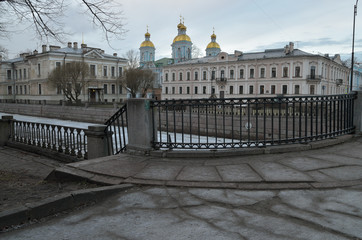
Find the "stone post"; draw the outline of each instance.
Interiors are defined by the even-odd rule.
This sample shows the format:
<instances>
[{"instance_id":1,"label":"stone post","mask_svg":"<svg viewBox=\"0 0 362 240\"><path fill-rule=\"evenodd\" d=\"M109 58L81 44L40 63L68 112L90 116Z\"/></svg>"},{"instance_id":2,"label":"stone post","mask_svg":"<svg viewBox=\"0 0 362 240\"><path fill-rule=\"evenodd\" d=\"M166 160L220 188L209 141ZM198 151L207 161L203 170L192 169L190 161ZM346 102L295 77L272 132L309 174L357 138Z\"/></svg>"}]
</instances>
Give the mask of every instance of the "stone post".
<instances>
[{"instance_id":1,"label":"stone post","mask_svg":"<svg viewBox=\"0 0 362 240\"><path fill-rule=\"evenodd\" d=\"M85 133L87 136L88 155L87 159L92 159L101 157L108 156L107 135L104 131L106 127L105 125L95 125L93 126L88 126L88 130L85 130Z\"/></svg>"},{"instance_id":2,"label":"stone post","mask_svg":"<svg viewBox=\"0 0 362 240\"><path fill-rule=\"evenodd\" d=\"M0 120L0 146L4 146L9 139L11 135L11 122L13 118L13 116L5 115L7 116L2 116L2 118Z\"/></svg>"},{"instance_id":3,"label":"stone post","mask_svg":"<svg viewBox=\"0 0 362 240\"><path fill-rule=\"evenodd\" d=\"M133 151L146 153L152 150L153 132L154 132L153 128L152 113L150 106L150 99L128 99L127 104L128 128L128 140L127 151L131 152Z\"/></svg>"},{"instance_id":4,"label":"stone post","mask_svg":"<svg viewBox=\"0 0 362 240\"><path fill-rule=\"evenodd\" d=\"M356 134L362 134L362 91L356 91L357 93L357 99L355 99L354 104L354 111L353 122L356 128L356 130L355 128Z\"/></svg>"}]
</instances>

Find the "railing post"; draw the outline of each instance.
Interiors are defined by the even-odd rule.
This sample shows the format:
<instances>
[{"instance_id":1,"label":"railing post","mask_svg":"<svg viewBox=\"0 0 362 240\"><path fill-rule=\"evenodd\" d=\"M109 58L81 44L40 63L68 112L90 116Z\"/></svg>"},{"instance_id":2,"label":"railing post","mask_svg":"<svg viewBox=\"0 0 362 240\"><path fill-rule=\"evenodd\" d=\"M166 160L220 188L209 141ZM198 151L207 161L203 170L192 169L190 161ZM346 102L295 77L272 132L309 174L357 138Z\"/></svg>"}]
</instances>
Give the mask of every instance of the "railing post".
<instances>
[{"instance_id":1,"label":"railing post","mask_svg":"<svg viewBox=\"0 0 362 240\"><path fill-rule=\"evenodd\" d=\"M108 156L107 135L104 130L105 130L106 126L104 125L96 125L92 126L88 126L88 130L84 130L87 137L87 146L88 152L87 150L88 159L92 159L101 157Z\"/></svg>"},{"instance_id":2,"label":"railing post","mask_svg":"<svg viewBox=\"0 0 362 240\"><path fill-rule=\"evenodd\" d=\"M133 151L146 153L152 149L153 135L153 130L152 111L150 105L150 99L129 99L127 102L128 129L128 140L127 151ZM157 126L157 124L154 125Z\"/></svg>"},{"instance_id":3,"label":"railing post","mask_svg":"<svg viewBox=\"0 0 362 240\"><path fill-rule=\"evenodd\" d=\"M362 134L362 91L355 91L357 94L356 98L354 101L354 109L353 122L355 126L355 133L358 134Z\"/></svg>"},{"instance_id":4,"label":"railing post","mask_svg":"<svg viewBox=\"0 0 362 240\"><path fill-rule=\"evenodd\" d=\"M4 146L9 139L11 135L11 121L13 120L13 116L8 115L6 116L2 116L2 118L0 120L0 146Z\"/></svg>"}]
</instances>

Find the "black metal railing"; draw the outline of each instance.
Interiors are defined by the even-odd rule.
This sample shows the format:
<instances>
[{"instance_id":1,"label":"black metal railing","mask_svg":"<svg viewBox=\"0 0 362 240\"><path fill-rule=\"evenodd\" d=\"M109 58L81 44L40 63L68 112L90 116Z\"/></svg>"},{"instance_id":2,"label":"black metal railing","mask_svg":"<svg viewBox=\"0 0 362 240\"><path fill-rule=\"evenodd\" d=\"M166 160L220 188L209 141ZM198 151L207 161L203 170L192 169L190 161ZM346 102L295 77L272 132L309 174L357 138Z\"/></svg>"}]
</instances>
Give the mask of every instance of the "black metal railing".
<instances>
[{"instance_id":1,"label":"black metal railing","mask_svg":"<svg viewBox=\"0 0 362 240\"><path fill-rule=\"evenodd\" d=\"M125 103L110 119L105 122L106 128L105 127L105 132L107 135L107 142L109 151L109 155L112 155L117 154L121 152L125 152L126 150L126 146L128 142L128 133L127 128L128 124L127 119L127 106Z\"/></svg>"},{"instance_id":2,"label":"black metal railing","mask_svg":"<svg viewBox=\"0 0 362 240\"><path fill-rule=\"evenodd\" d=\"M153 101L151 105L155 124L158 130L154 132L154 148L204 149L254 147L298 143L305 143L333 137L353 132L353 112L355 93L350 94L321 96L298 96L288 97L282 96L270 98L210 99L197 99Z\"/></svg>"},{"instance_id":3,"label":"black metal railing","mask_svg":"<svg viewBox=\"0 0 362 240\"><path fill-rule=\"evenodd\" d=\"M84 131L85 129L70 127L48 124L30 122L13 120L11 123L11 133L10 140L16 142L22 143L46 149L52 150L69 155L74 156L81 159L87 159L87 137Z\"/></svg>"}]
</instances>

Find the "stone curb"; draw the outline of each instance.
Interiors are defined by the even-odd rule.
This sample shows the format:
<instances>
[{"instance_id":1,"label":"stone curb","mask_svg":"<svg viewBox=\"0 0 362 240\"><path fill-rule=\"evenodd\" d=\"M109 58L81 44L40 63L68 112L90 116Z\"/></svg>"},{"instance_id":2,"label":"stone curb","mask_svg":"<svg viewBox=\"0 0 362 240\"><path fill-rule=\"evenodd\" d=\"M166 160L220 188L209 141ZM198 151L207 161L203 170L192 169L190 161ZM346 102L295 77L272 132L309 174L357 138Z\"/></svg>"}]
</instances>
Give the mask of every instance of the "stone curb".
<instances>
[{"instance_id":1,"label":"stone curb","mask_svg":"<svg viewBox=\"0 0 362 240\"><path fill-rule=\"evenodd\" d=\"M4 211L0 213L0 232L4 230L13 226L27 223L35 219L38 219L53 215L57 213L71 209L90 203L98 202L113 194L132 188L135 185L129 184L118 185L110 186L88 189L79 190L61 194L48 198L42 200L35 203L29 203L17 208Z\"/></svg>"},{"instance_id":2,"label":"stone curb","mask_svg":"<svg viewBox=\"0 0 362 240\"><path fill-rule=\"evenodd\" d=\"M282 182L267 181L257 182L223 182L201 181L191 181L169 180L146 179L130 177L125 179L121 178L113 177L115 179L113 184L129 184L149 186L185 187L202 188L222 188L244 190L275 190L298 189L325 189L345 187L351 187L359 185L362 185L362 180L351 180L327 182L306 182L308 181L292 182L288 181ZM94 183L107 185L112 184L106 177L99 173L99 178L92 177L90 178L85 177L88 173L87 171L78 169L73 169L70 172L68 167L66 168L63 167L53 170L60 174L53 175L59 177L58 180L65 180L72 181L82 179Z\"/></svg>"},{"instance_id":3,"label":"stone curb","mask_svg":"<svg viewBox=\"0 0 362 240\"><path fill-rule=\"evenodd\" d=\"M208 149L182 150L161 150L151 151L150 154L151 157L167 158L211 158L224 157L253 155L272 154L285 153L299 151L304 151L313 149L317 149L331 146L346 142L354 138L354 135L350 134L347 135L339 136L335 138L325 139L318 141L303 144L294 144L273 146L248 148L234 149L226 149L228 150L218 149L212 150Z\"/></svg>"}]
</instances>

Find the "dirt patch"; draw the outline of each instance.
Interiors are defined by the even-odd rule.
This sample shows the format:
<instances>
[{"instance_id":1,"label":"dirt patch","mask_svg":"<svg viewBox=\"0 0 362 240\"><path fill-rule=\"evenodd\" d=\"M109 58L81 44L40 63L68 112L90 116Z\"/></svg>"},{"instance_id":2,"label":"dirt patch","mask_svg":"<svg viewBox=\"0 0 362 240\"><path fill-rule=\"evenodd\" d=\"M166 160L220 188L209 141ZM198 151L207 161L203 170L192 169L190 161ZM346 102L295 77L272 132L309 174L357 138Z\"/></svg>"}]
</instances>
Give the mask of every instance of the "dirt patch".
<instances>
[{"instance_id":1,"label":"dirt patch","mask_svg":"<svg viewBox=\"0 0 362 240\"><path fill-rule=\"evenodd\" d=\"M12 209L18 207L23 206L27 203L33 203L46 198L54 196L59 194L81 189L92 188L98 187L98 185L85 182L67 182L63 183L51 182L46 181L39 177L34 176L26 174L0 170L0 212L5 210Z\"/></svg>"}]
</instances>

